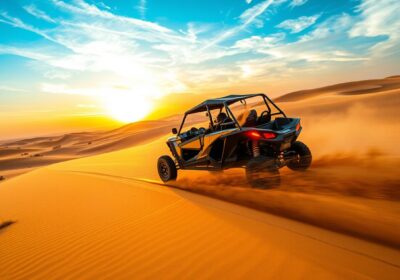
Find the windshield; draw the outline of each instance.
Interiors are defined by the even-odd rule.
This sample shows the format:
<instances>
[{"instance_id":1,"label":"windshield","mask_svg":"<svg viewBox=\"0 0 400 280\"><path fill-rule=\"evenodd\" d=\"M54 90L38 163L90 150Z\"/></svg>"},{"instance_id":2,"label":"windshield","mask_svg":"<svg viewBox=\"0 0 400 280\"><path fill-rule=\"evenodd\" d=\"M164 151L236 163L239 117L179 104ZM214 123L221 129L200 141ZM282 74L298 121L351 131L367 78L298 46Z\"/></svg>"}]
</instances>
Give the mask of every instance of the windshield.
<instances>
[{"instance_id":1,"label":"windshield","mask_svg":"<svg viewBox=\"0 0 400 280\"><path fill-rule=\"evenodd\" d=\"M182 127L180 133L184 133L191 130L196 131L200 129L206 130L209 129L210 125L210 120L206 112L197 112L199 113L187 114L185 118L183 124L182 122Z\"/></svg>"}]
</instances>

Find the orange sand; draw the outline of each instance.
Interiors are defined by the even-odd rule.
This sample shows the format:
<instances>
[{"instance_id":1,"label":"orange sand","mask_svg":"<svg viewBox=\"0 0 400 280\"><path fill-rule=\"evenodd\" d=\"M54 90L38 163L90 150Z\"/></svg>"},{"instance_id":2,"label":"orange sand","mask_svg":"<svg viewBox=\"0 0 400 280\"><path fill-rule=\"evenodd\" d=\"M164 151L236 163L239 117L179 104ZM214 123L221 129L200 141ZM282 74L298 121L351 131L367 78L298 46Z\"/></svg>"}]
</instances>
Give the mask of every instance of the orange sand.
<instances>
[{"instance_id":1,"label":"orange sand","mask_svg":"<svg viewBox=\"0 0 400 280\"><path fill-rule=\"evenodd\" d=\"M195 278L218 279L222 278L299 279L303 278L324 279L396 279L400 272L400 255L399 251L327 231L220 201L170 188L108 176L91 175L68 171L74 164L70 161L66 167L63 163L54 168L45 168L15 178L0 187L0 212L2 216L17 220L17 223L0 232L0 279L55 279L59 278L82 279L139 279L158 278L162 279ZM101 164L97 159L93 164Z\"/></svg>"}]
</instances>

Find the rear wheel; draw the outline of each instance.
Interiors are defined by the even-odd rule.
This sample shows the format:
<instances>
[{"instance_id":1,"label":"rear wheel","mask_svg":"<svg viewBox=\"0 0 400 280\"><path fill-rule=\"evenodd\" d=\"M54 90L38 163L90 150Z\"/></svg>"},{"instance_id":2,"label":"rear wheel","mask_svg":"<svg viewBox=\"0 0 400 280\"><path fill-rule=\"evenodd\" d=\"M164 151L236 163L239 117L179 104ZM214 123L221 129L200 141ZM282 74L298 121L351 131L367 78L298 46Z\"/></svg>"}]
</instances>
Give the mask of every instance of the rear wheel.
<instances>
[{"instance_id":1,"label":"rear wheel","mask_svg":"<svg viewBox=\"0 0 400 280\"><path fill-rule=\"evenodd\" d=\"M289 161L287 164L288 168L289 168L295 171L304 171L310 167L312 160L312 155L310 149L303 143L299 141L295 141L291 146L290 150L295 152L296 154L294 159Z\"/></svg>"},{"instance_id":2,"label":"rear wheel","mask_svg":"<svg viewBox=\"0 0 400 280\"><path fill-rule=\"evenodd\" d=\"M248 181L252 187L262 189L266 189L279 187L280 183L280 179L279 170L277 167L273 158L262 156L254 158L249 161L246 166L246 176Z\"/></svg>"},{"instance_id":3,"label":"rear wheel","mask_svg":"<svg viewBox=\"0 0 400 280\"><path fill-rule=\"evenodd\" d=\"M157 164L157 166L158 172L160 177L163 182L166 182L177 179L177 169L175 163L170 156L166 155L159 157Z\"/></svg>"}]
</instances>

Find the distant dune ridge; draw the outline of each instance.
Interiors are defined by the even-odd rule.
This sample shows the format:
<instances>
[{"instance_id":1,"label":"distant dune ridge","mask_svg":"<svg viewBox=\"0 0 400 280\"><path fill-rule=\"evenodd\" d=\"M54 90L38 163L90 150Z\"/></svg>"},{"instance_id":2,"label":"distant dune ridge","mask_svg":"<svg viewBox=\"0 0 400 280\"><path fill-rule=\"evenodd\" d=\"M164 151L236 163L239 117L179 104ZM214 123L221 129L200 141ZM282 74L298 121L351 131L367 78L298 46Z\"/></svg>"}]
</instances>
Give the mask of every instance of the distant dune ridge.
<instances>
[{"instance_id":1,"label":"distant dune ridge","mask_svg":"<svg viewBox=\"0 0 400 280\"><path fill-rule=\"evenodd\" d=\"M244 178L243 170L231 170L221 173L180 170L178 180L165 187L158 179L156 164L158 156L169 153L165 140L170 134L170 129L177 126L178 118L133 123L111 131L72 133L61 136L32 138L0 144L0 175L6 178L0 181L0 221L19 221L0 230L0 279L44 279L48 278L123 279L231 278L262 278L301 279L308 278L325 279L397 279L400 274L400 181L398 169L400 165L400 152L398 148L400 107L400 75L389 78L340 84L322 88L295 92L277 98L278 104L289 116L301 116L303 131L299 139L311 147L314 161L309 171L302 173L296 173L285 168L281 169L282 185L276 190L258 190L250 188ZM227 201L264 211L257 211L221 201ZM270 215L266 212L307 223L296 222Z\"/></svg>"},{"instance_id":2,"label":"distant dune ridge","mask_svg":"<svg viewBox=\"0 0 400 280\"><path fill-rule=\"evenodd\" d=\"M145 121L129 124L113 130L107 131L74 133L66 134L61 136L41 137L26 139L10 142L0 145L0 175L9 176L14 176L25 172L37 167L72 159L121 149L140 144L170 132L172 122L162 121Z\"/></svg>"},{"instance_id":3,"label":"distant dune ridge","mask_svg":"<svg viewBox=\"0 0 400 280\"><path fill-rule=\"evenodd\" d=\"M328 86L319 88L302 90L286 94L281 96L276 99L277 102L283 102L298 101L310 98L329 93L333 94L346 95L354 95L387 92L393 90L398 91L400 87L400 75L396 76L393 76L382 79L366 80L343 83Z\"/></svg>"}]
</instances>

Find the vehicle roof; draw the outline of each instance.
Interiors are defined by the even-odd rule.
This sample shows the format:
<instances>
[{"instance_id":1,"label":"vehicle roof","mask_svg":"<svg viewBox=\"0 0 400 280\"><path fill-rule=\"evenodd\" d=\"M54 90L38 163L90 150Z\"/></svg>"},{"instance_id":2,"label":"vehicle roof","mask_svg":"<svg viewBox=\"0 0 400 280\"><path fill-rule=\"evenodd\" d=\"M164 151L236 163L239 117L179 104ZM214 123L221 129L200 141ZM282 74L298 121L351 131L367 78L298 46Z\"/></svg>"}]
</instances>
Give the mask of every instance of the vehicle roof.
<instances>
[{"instance_id":1,"label":"vehicle roof","mask_svg":"<svg viewBox=\"0 0 400 280\"><path fill-rule=\"evenodd\" d=\"M233 95L230 95L223 97L213 99L209 99L203 102L198 105L187 111L186 110L186 114L190 114L199 112L206 111L208 106L210 110L221 108L226 104L228 105L236 102L240 100L241 100L255 96L262 96L265 94L261 93L258 93L254 94Z\"/></svg>"}]
</instances>

